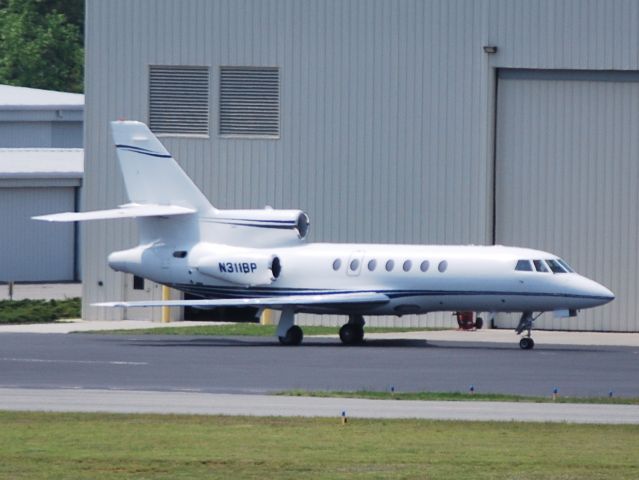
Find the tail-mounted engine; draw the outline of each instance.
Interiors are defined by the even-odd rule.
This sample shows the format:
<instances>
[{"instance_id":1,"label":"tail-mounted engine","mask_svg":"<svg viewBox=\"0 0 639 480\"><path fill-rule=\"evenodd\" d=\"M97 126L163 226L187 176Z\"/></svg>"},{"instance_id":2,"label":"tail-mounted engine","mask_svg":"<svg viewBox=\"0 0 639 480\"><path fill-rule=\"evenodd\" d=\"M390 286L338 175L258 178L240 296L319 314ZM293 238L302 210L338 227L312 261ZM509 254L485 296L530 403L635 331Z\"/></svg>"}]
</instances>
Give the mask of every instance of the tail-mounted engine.
<instances>
[{"instance_id":1,"label":"tail-mounted engine","mask_svg":"<svg viewBox=\"0 0 639 480\"><path fill-rule=\"evenodd\" d=\"M305 242L309 229L310 224L308 215L300 210L278 210L268 208L259 210L217 210L213 216L201 216L200 220L206 237L213 238L222 243L242 246L261 247L278 246L296 244Z\"/></svg>"}]
</instances>

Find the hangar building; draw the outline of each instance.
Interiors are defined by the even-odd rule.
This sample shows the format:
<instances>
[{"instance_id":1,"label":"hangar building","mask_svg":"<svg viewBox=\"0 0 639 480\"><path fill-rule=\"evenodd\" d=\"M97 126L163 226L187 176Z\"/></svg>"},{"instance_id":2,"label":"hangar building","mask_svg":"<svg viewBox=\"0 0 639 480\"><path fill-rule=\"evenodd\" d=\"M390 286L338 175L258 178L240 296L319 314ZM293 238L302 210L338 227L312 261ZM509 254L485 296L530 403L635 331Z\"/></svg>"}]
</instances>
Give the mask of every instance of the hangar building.
<instances>
[{"instance_id":1,"label":"hangar building","mask_svg":"<svg viewBox=\"0 0 639 480\"><path fill-rule=\"evenodd\" d=\"M78 227L71 224L47 224L31 220L31 216L78 209L83 170L83 123L84 95L5 85L0 85L0 216L3 220L0 235L0 282L59 282L78 281L80 277L80 265L78 253Z\"/></svg>"},{"instance_id":2,"label":"hangar building","mask_svg":"<svg viewBox=\"0 0 639 480\"><path fill-rule=\"evenodd\" d=\"M310 214L313 241L481 244L508 244L548 250L564 257L576 270L613 289L618 299L605 307L583 312L578 318L556 321L548 314L538 322L539 327L599 331L639 331L638 215L639 137L639 1L519 0L359 0L315 1L279 0L87 1L86 80L86 163L84 198L86 209L110 208L126 201L107 122L119 118L145 120L216 207L226 208L302 208ZM132 318L150 313L88 308L88 302L158 297L158 288L134 291L132 279L108 269L106 254L134 243L135 223L104 222L87 225L83 263L86 318ZM450 325L450 315L403 318L409 324ZM514 327L516 316L499 316L497 327ZM245 116L243 104L261 113Z\"/></svg>"}]
</instances>

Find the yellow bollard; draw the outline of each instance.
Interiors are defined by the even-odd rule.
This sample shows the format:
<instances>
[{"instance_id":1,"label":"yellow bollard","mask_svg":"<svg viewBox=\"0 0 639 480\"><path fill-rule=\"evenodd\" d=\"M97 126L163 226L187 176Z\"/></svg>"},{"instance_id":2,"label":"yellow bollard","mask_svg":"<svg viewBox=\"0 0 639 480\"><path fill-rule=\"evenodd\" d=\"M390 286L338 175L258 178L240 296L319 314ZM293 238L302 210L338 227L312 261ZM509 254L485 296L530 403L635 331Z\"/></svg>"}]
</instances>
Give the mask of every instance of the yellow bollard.
<instances>
[{"instance_id":1,"label":"yellow bollard","mask_svg":"<svg viewBox=\"0 0 639 480\"><path fill-rule=\"evenodd\" d=\"M260 324L263 325L272 325L274 324L273 319L273 311L270 309L264 309L261 315L260 320Z\"/></svg>"},{"instance_id":2,"label":"yellow bollard","mask_svg":"<svg viewBox=\"0 0 639 480\"><path fill-rule=\"evenodd\" d=\"M171 321L170 314L170 310L168 306L161 306L161 319L162 323L170 323ZM170 288L163 285L162 288L162 300L167 302L170 298Z\"/></svg>"}]
</instances>

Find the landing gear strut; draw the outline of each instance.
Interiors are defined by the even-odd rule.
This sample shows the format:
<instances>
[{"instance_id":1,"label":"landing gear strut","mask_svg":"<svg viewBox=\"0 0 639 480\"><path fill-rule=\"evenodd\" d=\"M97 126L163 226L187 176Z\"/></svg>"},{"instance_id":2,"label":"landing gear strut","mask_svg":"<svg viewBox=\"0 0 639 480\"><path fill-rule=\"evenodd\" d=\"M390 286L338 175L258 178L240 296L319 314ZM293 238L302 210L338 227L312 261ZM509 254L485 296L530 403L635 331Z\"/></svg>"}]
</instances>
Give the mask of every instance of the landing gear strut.
<instances>
[{"instance_id":1,"label":"landing gear strut","mask_svg":"<svg viewBox=\"0 0 639 480\"><path fill-rule=\"evenodd\" d=\"M346 345L353 345L362 343L364 338L364 328L365 322L362 315L349 315L349 322L341 327L339 331L340 340Z\"/></svg>"},{"instance_id":2,"label":"landing gear strut","mask_svg":"<svg viewBox=\"0 0 639 480\"><path fill-rule=\"evenodd\" d=\"M301 328L293 323L295 314L294 310L290 308L286 308L282 312L278 326L277 333L280 344L287 346L296 346L301 344L303 339L303 332Z\"/></svg>"},{"instance_id":3,"label":"landing gear strut","mask_svg":"<svg viewBox=\"0 0 639 480\"><path fill-rule=\"evenodd\" d=\"M521 349L526 350L533 349L535 344L531 336L532 329L534 321L542 314L540 313L536 316L533 315L533 312L523 312L518 325L515 330L518 335L527 330L527 335L521 338L519 344Z\"/></svg>"}]
</instances>

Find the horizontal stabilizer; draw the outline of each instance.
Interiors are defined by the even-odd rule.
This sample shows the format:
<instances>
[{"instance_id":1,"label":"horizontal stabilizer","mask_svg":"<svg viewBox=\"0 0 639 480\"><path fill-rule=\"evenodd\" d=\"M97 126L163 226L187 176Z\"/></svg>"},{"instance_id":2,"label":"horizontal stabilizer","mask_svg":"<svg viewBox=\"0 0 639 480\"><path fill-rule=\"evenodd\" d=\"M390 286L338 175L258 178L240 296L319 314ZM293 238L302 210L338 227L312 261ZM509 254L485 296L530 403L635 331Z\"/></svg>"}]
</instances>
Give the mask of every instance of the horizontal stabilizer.
<instances>
[{"instance_id":1,"label":"horizontal stabilizer","mask_svg":"<svg viewBox=\"0 0 639 480\"><path fill-rule=\"evenodd\" d=\"M384 294L373 292L356 292L354 293L330 293L310 295L292 295L275 297L257 298L207 299L152 301L114 302L95 303L91 306L108 307L122 307L126 308L137 307L244 307L250 306L265 307L277 309L289 305L298 306L343 304L381 304L389 302L389 297Z\"/></svg>"},{"instance_id":2,"label":"horizontal stabilizer","mask_svg":"<svg viewBox=\"0 0 639 480\"><path fill-rule=\"evenodd\" d=\"M138 204L126 204L114 209L90 211L86 212L68 212L37 216L32 217L32 219L54 222L68 222L94 220L125 218L150 217L179 215L196 213L195 209L174 205Z\"/></svg>"}]
</instances>

